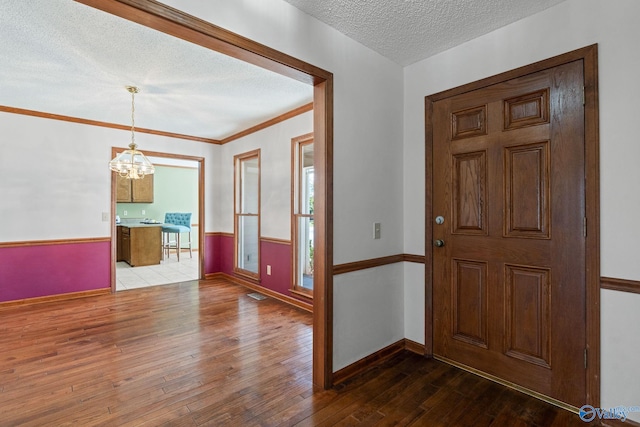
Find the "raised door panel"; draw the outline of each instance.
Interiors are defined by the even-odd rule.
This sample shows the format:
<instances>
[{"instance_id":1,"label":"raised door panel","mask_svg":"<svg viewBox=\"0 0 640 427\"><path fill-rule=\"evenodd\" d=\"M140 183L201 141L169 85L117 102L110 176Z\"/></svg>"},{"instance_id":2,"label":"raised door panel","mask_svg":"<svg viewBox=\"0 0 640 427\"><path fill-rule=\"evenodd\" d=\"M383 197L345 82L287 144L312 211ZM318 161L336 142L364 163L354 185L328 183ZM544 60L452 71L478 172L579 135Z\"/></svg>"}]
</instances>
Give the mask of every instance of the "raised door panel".
<instances>
[{"instance_id":1,"label":"raised door panel","mask_svg":"<svg viewBox=\"0 0 640 427\"><path fill-rule=\"evenodd\" d=\"M454 228L453 234L487 234L486 213L487 206L486 199L486 155L484 151L453 155L453 196L452 211Z\"/></svg>"},{"instance_id":2,"label":"raised door panel","mask_svg":"<svg viewBox=\"0 0 640 427\"><path fill-rule=\"evenodd\" d=\"M479 262L453 259L453 268L452 311L453 338L480 347L487 348L487 276L488 270L486 262Z\"/></svg>"},{"instance_id":3,"label":"raised door panel","mask_svg":"<svg viewBox=\"0 0 640 427\"><path fill-rule=\"evenodd\" d=\"M504 167L505 201L504 228L506 237L536 238L545 239L550 239L550 219L551 215L549 203L550 183L549 175L550 159L549 140L543 142L519 146L512 146L504 148Z\"/></svg>"},{"instance_id":4,"label":"raised door panel","mask_svg":"<svg viewBox=\"0 0 640 427\"><path fill-rule=\"evenodd\" d=\"M505 270L506 331L505 336L505 353L509 356L545 367L550 367L551 352L550 345L551 328L550 319L551 294L550 289L550 271L542 268L506 265Z\"/></svg>"},{"instance_id":5,"label":"raised door panel","mask_svg":"<svg viewBox=\"0 0 640 427\"><path fill-rule=\"evenodd\" d=\"M487 107L484 105L452 113L452 138L453 140L457 139L468 138L487 134L486 119L487 115L486 113Z\"/></svg>"},{"instance_id":6,"label":"raised door panel","mask_svg":"<svg viewBox=\"0 0 640 427\"><path fill-rule=\"evenodd\" d=\"M504 100L504 126L505 130L514 129L546 123L549 121L549 96L550 92L548 87L544 89Z\"/></svg>"}]
</instances>

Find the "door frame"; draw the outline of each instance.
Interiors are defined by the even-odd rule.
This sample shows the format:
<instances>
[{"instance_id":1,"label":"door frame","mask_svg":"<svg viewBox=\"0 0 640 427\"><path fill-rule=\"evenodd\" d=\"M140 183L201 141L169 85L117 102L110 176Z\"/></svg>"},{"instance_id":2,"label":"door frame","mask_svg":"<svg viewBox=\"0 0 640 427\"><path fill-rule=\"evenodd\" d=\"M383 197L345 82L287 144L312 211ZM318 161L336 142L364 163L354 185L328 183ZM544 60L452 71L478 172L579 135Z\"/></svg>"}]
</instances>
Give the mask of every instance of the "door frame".
<instances>
[{"instance_id":1,"label":"door frame","mask_svg":"<svg viewBox=\"0 0 640 427\"><path fill-rule=\"evenodd\" d=\"M584 78L585 152L585 213L588 220L586 224L586 260L585 267L586 289L585 302L586 350L586 404L600 407L600 220L599 209L600 205L599 186L599 121L597 44L595 44L557 56L425 97L425 296L425 352L428 357L433 357L433 244L433 209L433 104L438 101L467 92L479 89L578 60L583 60Z\"/></svg>"},{"instance_id":2,"label":"door frame","mask_svg":"<svg viewBox=\"0 0 640 427\"><path fill-rule=\"evenodd\" d=\"M155 157L193 161L198 163L198 249L199 275L198 279L204 279L205 275L204 267L205 265L205 231L204 203L205 185L205 162L203 157L184 155L172 153L154 152L145 150L145 154L150 157ZM117 251L116 243L117 239L115 215L111 215L111 292L116 293L116 273ZM111 212L116 212L117 203L116 198L116 173L111 173ZM110 158L114 158L119 153L127 149L122 147L112 147Z\"/></svg>"},{"instance_id":3,"label":"door frame","mask_svg":"<svg viewBox=\"0 0 640 427\"><path fill-rule=\"evenodd\" d=\"M333 381L333 74L315 66L154 0L74 0L80 3L167 34L283 75L313 86L313 107L315 188L314 213L315 220L313 338L312 382L315 386L325 389L331 388Z\"/></svg>"}]
</instances>

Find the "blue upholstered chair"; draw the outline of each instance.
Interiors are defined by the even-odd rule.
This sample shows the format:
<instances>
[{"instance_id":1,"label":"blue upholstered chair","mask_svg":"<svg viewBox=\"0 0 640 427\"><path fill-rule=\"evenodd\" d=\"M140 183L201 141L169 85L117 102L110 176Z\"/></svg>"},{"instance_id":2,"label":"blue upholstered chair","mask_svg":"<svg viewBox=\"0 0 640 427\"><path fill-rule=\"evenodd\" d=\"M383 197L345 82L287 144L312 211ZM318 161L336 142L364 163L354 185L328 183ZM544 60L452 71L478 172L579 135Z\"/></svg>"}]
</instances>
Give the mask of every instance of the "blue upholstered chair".
<instances>
[{"instance_id":1,"label":"blue upholstered chair","mask_svg":"<svg viewBox=\"0 0 640 427\"><path fill-rule=\"evenodd\" d=\"M180 257L181 243L180 239L181 233L188 232L188 245L191 259L192 257L191 228L191 213L165 213L164 223L162 227L163 237L163 255L165 252L168 259L171 249L176 249L178 261ZM175 240L170 239L172 234L175 234Z\"/></svg>"}]
</instances>

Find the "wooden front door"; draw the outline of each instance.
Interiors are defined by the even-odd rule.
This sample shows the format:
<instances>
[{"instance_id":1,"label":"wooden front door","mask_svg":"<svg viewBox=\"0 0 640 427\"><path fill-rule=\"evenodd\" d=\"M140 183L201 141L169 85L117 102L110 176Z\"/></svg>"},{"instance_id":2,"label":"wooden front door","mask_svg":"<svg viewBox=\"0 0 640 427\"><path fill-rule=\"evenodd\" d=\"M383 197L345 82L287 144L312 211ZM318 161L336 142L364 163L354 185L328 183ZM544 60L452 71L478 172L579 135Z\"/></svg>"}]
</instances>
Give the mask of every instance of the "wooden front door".
<instances>
[{"instance_id":1,"label":"wooden front door","mask_svg":"<svg viewBox=\"0 0 640 427\"><path fill-rule=\"evenodd\" d=\"M437 101L433 105L433 236L433 348L435 356L477 370L577 407L584 404L586 396L585 361L585 159L582 61L577 61Z\"/></svg>"}]
</instances>

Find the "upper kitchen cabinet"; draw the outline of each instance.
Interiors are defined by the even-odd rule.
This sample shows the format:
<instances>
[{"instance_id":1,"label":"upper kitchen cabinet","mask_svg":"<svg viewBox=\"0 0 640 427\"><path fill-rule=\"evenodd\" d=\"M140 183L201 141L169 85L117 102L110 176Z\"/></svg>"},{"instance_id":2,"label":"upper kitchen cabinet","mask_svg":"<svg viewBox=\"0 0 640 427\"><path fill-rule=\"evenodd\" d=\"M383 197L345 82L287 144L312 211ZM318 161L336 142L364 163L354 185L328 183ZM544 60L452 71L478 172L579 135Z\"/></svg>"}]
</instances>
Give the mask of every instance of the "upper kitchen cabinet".
<instances>
[{"instance_id":1,"label":"upper kitchen cabinet","mask_svg":"<svg viewBox=\"0 0 640 427\"><path fill-rule=\"evenodd\" d=\"M146 175L141 179L133 179L123 178L116 174L116 202L133 203L154 203L154 192L153 179L154 175Z\"/></svg>"},{"instance_id":2,"label":"upper kitchen cabinet","mask_svg":"<svg viewBox=\"0 0 640 427\"><path fill-rule=\"evenodd\" d=\"M131 202L154 203L154 175L152 174L150 175L145 175L143 179L134 180L130 180L132 184L131 197Z\"/></svg>"},{"instance_id":3,"label":"upper kitchen cabinet","mask_svg":"<svg viewBox=\"0 0 640 427\"><path fill-rule=\"evenodd\" d=\"M116 174L116 202L131 202L131 179L123 178Z\"/></svg>"}]
</instances>

